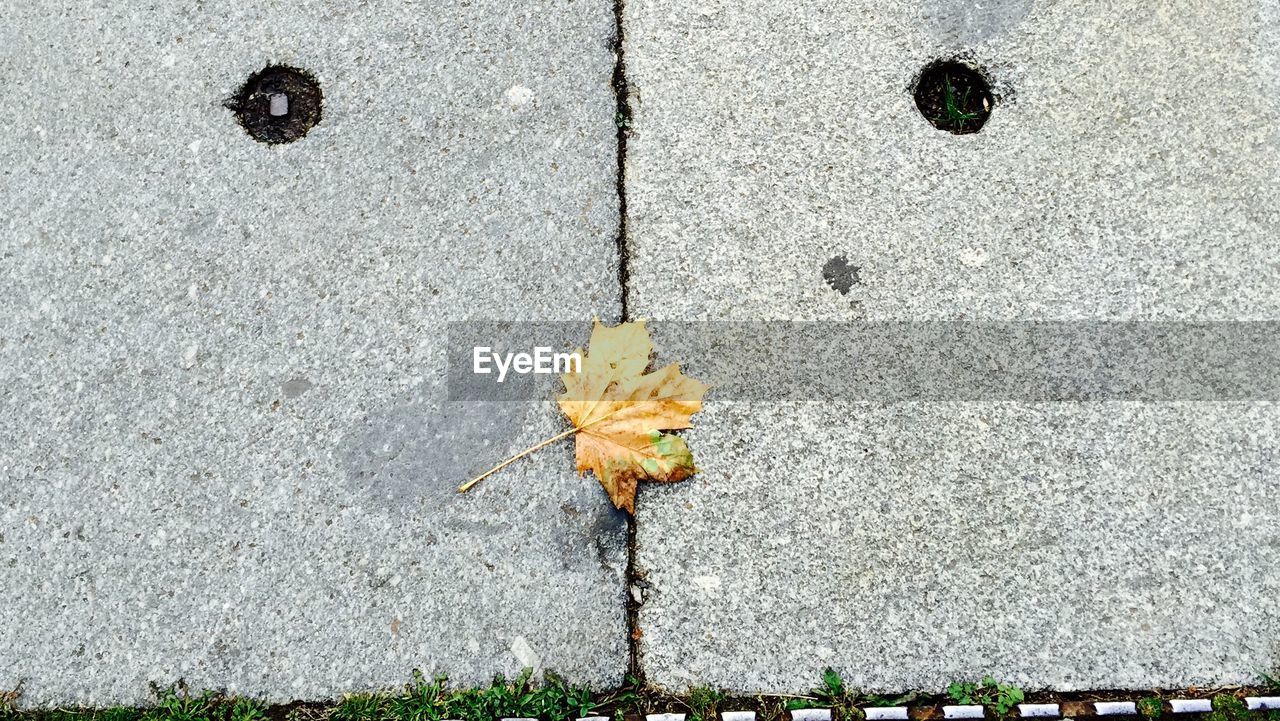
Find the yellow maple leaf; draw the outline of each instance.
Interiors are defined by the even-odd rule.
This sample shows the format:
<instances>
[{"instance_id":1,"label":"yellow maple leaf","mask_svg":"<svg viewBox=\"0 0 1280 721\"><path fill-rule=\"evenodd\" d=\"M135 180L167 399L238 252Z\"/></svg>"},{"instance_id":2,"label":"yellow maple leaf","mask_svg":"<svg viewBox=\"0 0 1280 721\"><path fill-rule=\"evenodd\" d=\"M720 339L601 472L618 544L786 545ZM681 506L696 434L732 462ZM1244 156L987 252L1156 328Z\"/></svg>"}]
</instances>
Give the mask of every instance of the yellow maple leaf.
<instances>
[{"instance_id":1,"label":"yellow maple leaf","mask_svg":"<svg viewBox=\"0 0 1280 721\"><path fill-rule=\"evenodd\" d=\"M458 488L463 493L484 478L525 455L568 436L576 434L576 463L579 473L594 472L615 505L634 514L634 500L639 481L674 482L684 480L697 471L685 440L665 431L691 428L691 416L700 410L707 385L682 374L675 363L646 374L653 346L643 321L623 323L609 328L596 320L589 343L589 352L575 351L581 363L577 371L562 376L566 391L556 400L574 427L515 455Z\"/></svg>"},{"instance_id":2,"label":"yellow maple leaf","mask_svg":"<svg viewBox=\"0 0 1280 721\"><path fill-rule=\"evenodd\" d=\"M566 390L558 399L559 406L576 428L576 461L579 472L593 471L616 506L634 514L634 500L638 481L674 482L686 479L697 471L691 454L683 438L662 431L691 428L691 415L699 411L708 386L681 373L676 363L646 374L653 345L642 321L621 324L611 328L595 322L587 353L576 351L582 362L578 372L562 375Z\"/></svg>"}]
</instances>

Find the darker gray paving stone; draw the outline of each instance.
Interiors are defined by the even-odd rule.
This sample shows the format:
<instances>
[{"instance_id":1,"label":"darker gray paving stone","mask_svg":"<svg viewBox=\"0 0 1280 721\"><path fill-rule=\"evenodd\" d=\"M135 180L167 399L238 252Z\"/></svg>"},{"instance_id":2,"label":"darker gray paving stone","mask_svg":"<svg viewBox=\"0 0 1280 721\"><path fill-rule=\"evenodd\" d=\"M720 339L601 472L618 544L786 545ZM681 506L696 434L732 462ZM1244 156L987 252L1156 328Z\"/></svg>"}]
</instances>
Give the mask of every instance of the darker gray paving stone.
<instances>
[{"instance_id":1,"label":"darker gray paving stone","mask_svg":"<svg viewBox=\"0 0 1280 721\"><path fill-rule=\"evenodd\" d=\"M469 475L559 428L553 406L443 402L445 323L450 320L616 317L620 311L616 250L617 213L611 5L599 3L292 3L213 0L192 5L7 3L0 12L0 530L0 689L24 680L24 705L137 703L150 699L149 682L227 689L276 701L327 698L349 690L401 684L415 668L476 684L532 664L594 687L620 683L627 656L623 592L625 525L593 483L576 477L568 445L548 449L463 497L451 490ZM292 144L271 146L251 140L225 103L248 77L271 62L307 70L325 94L321 121Z\"/></svg>"}]
</instances>

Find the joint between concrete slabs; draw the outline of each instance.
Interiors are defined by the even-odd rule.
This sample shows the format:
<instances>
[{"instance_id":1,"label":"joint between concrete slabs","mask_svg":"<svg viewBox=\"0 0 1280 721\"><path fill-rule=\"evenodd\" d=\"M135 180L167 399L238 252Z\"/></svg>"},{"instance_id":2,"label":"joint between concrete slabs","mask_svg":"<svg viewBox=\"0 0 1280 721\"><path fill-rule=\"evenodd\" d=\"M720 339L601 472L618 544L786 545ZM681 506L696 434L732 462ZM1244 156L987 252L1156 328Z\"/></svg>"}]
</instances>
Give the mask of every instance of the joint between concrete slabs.
<instances>
[{"instance_id":1,"label":"joint between concrete slabs","mask_svg":"<svg viewBox=\"0 0 1280 721\"><path fill-rule=\"evenodd\" d=\"M627 143L631 113L628 81L626 71L625 48L625 0L614 0L614 45L615 62L611 84L615 97L615 116L617 153L616 188L619 214L618 227L616 240L620 299L620 321L625 322L629 320L630 258L628 244L626 177Z\"/></svg>"},{"instance_id":2,"label":"joint between concrete slabs","mask_svg":"<svg viewBox=\"0 0 1280 721\"><path fill-rule=\"evenodd\" d=\"M614 0L614 44L615 62L612 81L615 103L617 178L618 225L616 241L620 300L620 322L629 322L630 257L628 245L627 198L626 189L627 145L631 115L629 86L626 70L625 45L626 36L625 21L625 0ZM645 677L639 650L639 602L632 596L631 589L636 580L636 544L638 525L634 514L627 517L627 552L624 595L627 624L628 672L631 677L643 682Z\"/></svg>"}]
</instances>

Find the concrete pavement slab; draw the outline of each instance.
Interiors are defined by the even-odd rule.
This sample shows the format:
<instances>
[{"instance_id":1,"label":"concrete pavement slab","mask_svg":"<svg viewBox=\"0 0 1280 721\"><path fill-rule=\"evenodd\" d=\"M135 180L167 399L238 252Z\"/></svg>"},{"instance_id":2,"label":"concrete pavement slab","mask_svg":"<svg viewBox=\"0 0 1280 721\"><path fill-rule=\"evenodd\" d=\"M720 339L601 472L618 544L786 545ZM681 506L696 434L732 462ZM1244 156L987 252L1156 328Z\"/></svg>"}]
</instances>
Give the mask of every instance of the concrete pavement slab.
<instances>
[{"instance_id":1,"label":"concrete pavement slab","mask_svg":"<svg viewBox=\"0 0 1280 721\"><path fill-rule=\"evenodd\" d=\"M556 429L554 407L445 404L442 394L445 322L470 318L585 320L618 316L615 102L611 91L613 7L599 2L346 3L207 0L195 3L39 2L4 3L0 20L0 501L0 688L23 684L26 705L138 703L150 699L149 682L225 689L278 702L403 683L414 668L473 684L532 665L596 687L617 684L626 665L625 524L593 485L576 477L568 447L550 449L464 497L452 493L460 480ZM291 145L267 145L250 138L226 104L249 77L272 63L313 74L324 96L319 122ZM303 98L285 104L267 94L260 110L271 118L298 117Z\"/></svg>"},{"instance_id":2,"label":"concrete pavement slab","mask_svg":"<svg viewBox=\"0 0 1280 721\"><path fill-rule=\"evenodd\" d=\"M1280 34L1280 5L1273 0L1150 3L629 0L626 55L634 117L627 158L631 313L640 318L688 320L1236 320L1280 317ZM747 403L713 392L687 437L703 474L686 484L641 489L636 569L644 587L639 651L649 680L674 689L706 683L739 691L803 691L832 666L855 688L933 690L987 673L1030 688L1143 688L1244 683L1280 660L1280 524L1277 409L1270 403ZM981 132L957 136L934 128L912 99L916 76L937 60L957 60L986 74L996 103Z\"/></svg>"}]
</instances>

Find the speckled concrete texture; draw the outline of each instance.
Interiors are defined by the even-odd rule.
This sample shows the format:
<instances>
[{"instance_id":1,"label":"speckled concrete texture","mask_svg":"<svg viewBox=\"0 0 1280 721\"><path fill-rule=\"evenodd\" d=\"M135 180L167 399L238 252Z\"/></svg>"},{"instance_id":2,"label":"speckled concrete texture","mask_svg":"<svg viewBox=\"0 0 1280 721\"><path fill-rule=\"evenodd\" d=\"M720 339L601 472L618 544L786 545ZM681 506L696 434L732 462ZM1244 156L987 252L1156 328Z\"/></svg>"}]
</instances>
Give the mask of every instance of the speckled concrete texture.
<instances>
[{"instance_id":1,"label":"speckled concrete texture","mask_svg":"<svg viewBox=\"0 0 1280 721\"><path fill-rule=\"evenodd\" d=\"M951 2L631 0L626 4L627 62L635 114L627 159L631 314L661 320L1272 319L1280 316L1280 17L1275 0L1140 2ZM643 577L640 650L648 679L673 690L704 683L741 692L808 690L831 665L854 687L939 690L949 681L989 674L1032 688L1140 688L1246 682L1280 663L1280 477L1276 467L1280 411L1272 404L749 404L718 398L713 390L688 437L702 474L688 483L641 490L636 571ZM911 94L914 76L933 59L958 57L986 69L999 102L982 133L958 137L936 130L917 112Z\"/></svg>"},{"instance_id":2,"label":"speckled concrete texture","mask_svg":"<svg viewBox=\"0 0 1280 721\"><path fill-rule=\"evenodd\" d=\"M618 316L615 109L611 88L613 8L602 2L359 3L207 0L193 4L65 3L37 0L0 7L0 552L0 689L24 680L22 704L145 703L150 682L226 689L278 701L401 684L415 668L474 684L530 664L597 687L617 684L626 667L625 524L593 483L573 473L570 446L550 448L462 497L452 491L467 476L559 428L554 408L512 404L458 406L442 402L445 321L469 318L582 319ZM274 148L249 139L223 104L246 78L272 61L314 72L326 94L322 121L302 141Z\"/></svg>"}]
</instances>

